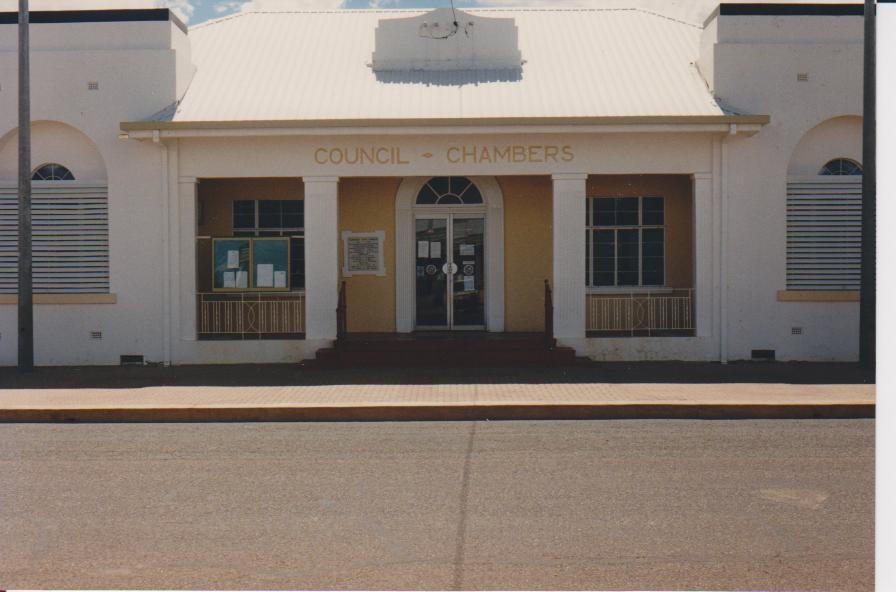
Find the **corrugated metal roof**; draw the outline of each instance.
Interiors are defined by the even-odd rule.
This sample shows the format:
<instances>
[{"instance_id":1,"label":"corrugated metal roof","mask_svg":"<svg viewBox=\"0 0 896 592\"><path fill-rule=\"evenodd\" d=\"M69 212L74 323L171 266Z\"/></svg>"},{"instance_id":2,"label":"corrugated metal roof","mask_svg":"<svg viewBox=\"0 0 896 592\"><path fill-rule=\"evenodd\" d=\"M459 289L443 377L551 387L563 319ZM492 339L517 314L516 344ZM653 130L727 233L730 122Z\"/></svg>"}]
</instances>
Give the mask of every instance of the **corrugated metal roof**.
<instances>
[{"instance_id":1,"label":"corrugated metal roof","mask_svg":"<svg viewBox=\"0 0 896 592\"><path fill-rule=\"evenodd\" d=\"M247 12L190 29L196 74L172 121L278 121L299 120L581 117L696 116L724 115L693 63L697 60L701 28L638 9L499 9L467 11L475 16L513 17L518 25L520 50L525 61L521 74L483 71L376 73L369 66L374 48L374 33L379 19L408 17L425 12L402 10L346 10L323 12ZM161 119L172 120L170 112Z\"/></svg>"}]
</instances>

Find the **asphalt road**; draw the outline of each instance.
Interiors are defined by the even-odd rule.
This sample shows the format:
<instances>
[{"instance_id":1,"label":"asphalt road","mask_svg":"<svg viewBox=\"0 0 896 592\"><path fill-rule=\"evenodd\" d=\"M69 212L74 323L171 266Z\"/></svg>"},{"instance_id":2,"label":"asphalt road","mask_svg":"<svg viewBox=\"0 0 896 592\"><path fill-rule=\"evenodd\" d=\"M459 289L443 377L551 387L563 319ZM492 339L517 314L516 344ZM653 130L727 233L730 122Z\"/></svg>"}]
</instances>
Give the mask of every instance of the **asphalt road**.
<instances>
[{"instance_id":1,"label":"asphalt road","mask_svg":"<svg viewBox=\"0 0 896 592\"><path fill-rule=\"evenodd\" d=\"M756 589L873 590L874 420L674 421L622 421L330 424L230 424L0 425L0 588L191 588L514 589Z\"/></svg>"}]
</instances>

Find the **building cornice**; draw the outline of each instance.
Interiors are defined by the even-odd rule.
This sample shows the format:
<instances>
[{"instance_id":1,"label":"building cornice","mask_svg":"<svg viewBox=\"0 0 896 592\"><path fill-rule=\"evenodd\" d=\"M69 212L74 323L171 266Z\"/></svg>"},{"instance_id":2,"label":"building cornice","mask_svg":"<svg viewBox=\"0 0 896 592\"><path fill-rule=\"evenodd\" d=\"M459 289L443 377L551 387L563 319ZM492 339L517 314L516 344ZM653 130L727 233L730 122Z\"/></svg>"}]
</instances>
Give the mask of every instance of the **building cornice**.
<instances>
[{"instance_id":1,"label":"building cornice","mask_svg":"<svg viewBox=\"0 0 896 592\"><path fill-rule=\"evenodd\" d=\"M170 21L187 34L187 26L172 12L166 8L145 8L143 9L117 9L29 11L29 23L34 24L62 24L87 23L138 22L147 22ZM18 24L18 12L13 10L8 12L0 12L0 24Z\"/></svg>"},{"instance_id":2,"label":"building cornice","mask_svg":"<svg viewBox=\"0 0 896 592\"><path fill-rule=\"evenodd\" d=\"M348 119L201 121L146 121L122 122L120 128L128 138L151 139L155 132L164 137L266 135L313 135L451 133L588 133L611 132L663 132L730 133L734 125L737 132L752 136L771 120L768 115L688 115L678 116L514 117L406 119Z\"/></svg>"},{"instance_id":3,"label":"building cornice","mask_svg":"<svg viewBox=\"0 0 896 592\"><path fill-rule=\"evenodd\" d=\"M864 5L860 3L842 3L838 4L830 3L721 3L703 20L703 28L707 27L709 23L721 16L862 16L864 12ZM878 0L878 2L888 2L894 0Z\"/></svg>"},{"instance_id":4,"label":"building cornice","mask_svg":"<svg viewBox=\"0 0 896 592\"><path fill-rule=\"evenodd\" d=\"M862 16L864 12L864 5L858 2L842 3L759 3L721 3L718 8L719 14L723 16Z\"/></svg>"}]
</instances>

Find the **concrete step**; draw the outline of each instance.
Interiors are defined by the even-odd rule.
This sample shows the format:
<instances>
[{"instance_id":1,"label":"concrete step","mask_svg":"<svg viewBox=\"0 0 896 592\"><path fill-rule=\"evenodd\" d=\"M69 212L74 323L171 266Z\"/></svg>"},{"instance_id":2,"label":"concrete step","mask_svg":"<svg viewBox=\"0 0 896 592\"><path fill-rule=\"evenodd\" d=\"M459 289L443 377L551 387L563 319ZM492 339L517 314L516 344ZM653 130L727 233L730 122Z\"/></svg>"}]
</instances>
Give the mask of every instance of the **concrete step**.
<instances>
[{"instance_id":1,"label":"concrete step","mask_svg":"<svg viewBox=\"0 0 896 592\"><path fill-rule=\"evenodd\" d=\"M580 362L573 349L561 347L549 350L542 346L525 348L519 347L505 348L494 345L491 349L476 347L453 347L449 349L437 349L426 347L418 349L400 348L327 348L318 351L316 357L317 366L326 367L416 367L421 366L444 367L493 367L536 366L541 367L574 365Z\"/></svg>"},{"instance_id":2,"label":"concrete step","mask_svg":"<svg viewBox=\"0 0 896 592\"><path fill-rule=\"evenodd\" d=\"M350 339L339 346L344 351L385 351L408 352L412 353L426 351L445 352L457 349L480 352L501 351L520 351L541 350L545 349L545 342L543 337L521 337L494 339L466 339L462 338L448 339L392 339L386 340L355 338Z\"/></svg>"}]
</instances>

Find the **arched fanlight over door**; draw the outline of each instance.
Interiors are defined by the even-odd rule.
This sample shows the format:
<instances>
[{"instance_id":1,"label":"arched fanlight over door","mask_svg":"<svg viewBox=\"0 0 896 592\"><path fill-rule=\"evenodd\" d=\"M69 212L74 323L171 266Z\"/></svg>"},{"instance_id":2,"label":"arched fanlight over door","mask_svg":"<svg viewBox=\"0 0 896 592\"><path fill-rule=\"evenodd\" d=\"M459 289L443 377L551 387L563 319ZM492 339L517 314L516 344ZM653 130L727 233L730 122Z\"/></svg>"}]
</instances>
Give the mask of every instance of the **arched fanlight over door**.
<instances>
[{"instance_id":1,"label":"arched fanlight over door","mask_svg":"<svg viewBox=\"0 0 896 592\"><path fill-rule=\"evenodd\" d=\"M416 198L416 205L483 205L483 199L478 187L467 177L434 177L425 183Z\"/></svg>"},{"instance_id":2,"label":"arched fanlight over door","mask_svg":"<svg viewBox=\"0 0 896 592\"><path fill-rule=\"evenodd\" d=\"M862 166L857 162L853 160L845 158L838 158L830 161L823 166L819 173L821 175L831 175L838 176L843 175L858 176L863 174Z\"/></svg>"},{"instance_id":3,"label":"arched fanlight over door","mask_svg":"<svg viewBox=\"0 0 896 592\"><path fill-rule=\"evenodd\" d=\"M37 168L32 175L32 180L37 181L73 181L75 178L71 171L65 166L55 163L47 163Z\"/></svg>"}]
</instances>

